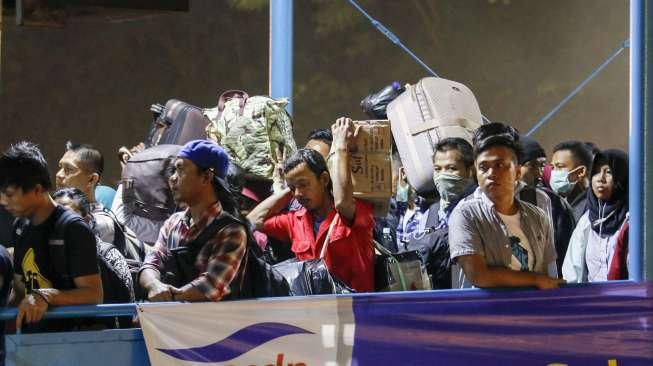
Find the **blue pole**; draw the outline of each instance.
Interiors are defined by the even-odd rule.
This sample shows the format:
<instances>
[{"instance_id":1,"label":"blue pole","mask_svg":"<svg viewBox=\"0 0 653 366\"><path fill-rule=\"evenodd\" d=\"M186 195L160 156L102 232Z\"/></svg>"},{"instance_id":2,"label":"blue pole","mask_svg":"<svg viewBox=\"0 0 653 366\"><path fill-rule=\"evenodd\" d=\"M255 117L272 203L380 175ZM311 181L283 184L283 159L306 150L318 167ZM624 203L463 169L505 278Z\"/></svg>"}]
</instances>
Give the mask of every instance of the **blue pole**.
<instances>
[{"instance_id":1,"label":"blue pole","mask_svg":"<svg viewBox=\"0 0 653 366\"><path fill-rule=\"evenodd\" d=\"M293 71L293 0L270 0L270 48L269 52L270 56L269 69L269 93L272 98L287 98L289 102L286 109L292 115Z\"/></svg>"},{"instance_id":2,"label":"blue pole","mask_svg":"<svg viewBox=\"0 0 653 366\"><path fill-rule=\"evenodd\" d=\"M653 147L651 141L651 128L653 124L653 109L650 104L650 99L653 95L653 68L653 63L646 51L650 51L653 44L651 16L653 7L653 0L630 0L630 30L631 36L630 59L630 103L629 190L630 229L629 236L629 278L638 282L653 279L653 225L649 225L648 221L652 219L653 200L653 167L649 166L653 155Z\"/></svg>"}]
</instances>

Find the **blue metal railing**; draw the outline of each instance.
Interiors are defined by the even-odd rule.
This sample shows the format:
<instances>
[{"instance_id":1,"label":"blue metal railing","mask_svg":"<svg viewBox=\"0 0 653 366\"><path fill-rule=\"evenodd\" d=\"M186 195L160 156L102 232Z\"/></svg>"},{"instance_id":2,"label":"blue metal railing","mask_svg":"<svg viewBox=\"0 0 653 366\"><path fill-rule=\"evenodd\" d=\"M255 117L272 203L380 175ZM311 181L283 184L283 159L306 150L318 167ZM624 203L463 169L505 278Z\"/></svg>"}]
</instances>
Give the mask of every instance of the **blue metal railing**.
<instances>
[{"instance_id":1,"label":"blue metal railing","mask_svg":"<svg viewBox=\"0 0 653 366\"><path fill-rule=\"evenodd\" d=\"M132 316L136 314L138 306L143 303L129 303L125 304L112 304L90 305L67 306L53 307L46 312L44 319L92 317ZM495 289L457 289L389 292L363 293L336 295L290 296L288 297L264 298L239 301L290 301L309 298L324 297L356 297L360 296L371 297L397 297L408 296L417 292L426 292L436 295L450 296L453 294L463 297L480 292L500 292L521 291L535 288L497 288ZM16 318L17 314L17 308L5 308L0 311L0 321L8 321ZM565 288L575 288L606 285L605 284L609 282L599 282L595 283L569 284L562 285ZM633 281L626 280L622 281L609 281L610 284L623 284L632 283ZM166 305L174 302L161 303L147 303L148 305L157 304Z\"/></svg>"},{"instance_id":2,"label":"blue metal railing","mask_svg":"<svg viewBox=\"0 0 653 366\"><path fill-rule=\"evenodd\" d=\"M69 306L53 307L47 311L44 318L48 319L59 318L97 317L131 316L136 315L136 308L137 304L133 303L128 304L112 304L90 305ZM0 310L0 321L5 321L15 319L17 315L17 308L7 308Z\"/></svg>"}]
</instances>

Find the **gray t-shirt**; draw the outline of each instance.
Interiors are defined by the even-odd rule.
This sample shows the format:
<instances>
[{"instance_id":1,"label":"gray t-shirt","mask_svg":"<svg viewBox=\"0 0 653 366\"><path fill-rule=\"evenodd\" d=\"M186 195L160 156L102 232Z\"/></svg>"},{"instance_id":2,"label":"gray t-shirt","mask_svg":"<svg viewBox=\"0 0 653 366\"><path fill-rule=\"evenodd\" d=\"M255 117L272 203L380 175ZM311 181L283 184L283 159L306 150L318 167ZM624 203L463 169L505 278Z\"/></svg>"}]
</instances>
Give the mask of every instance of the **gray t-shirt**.
<instances>
[{"instance_id":1,"label":"gray t-shirt","mask_svg":"<svg viewBox=\"0 0 653 366\"><path fill-rule=\"evenodd\" d=\"M487 266L498 266L510 268L513 252L511 248L510 234L508 229L495 210L494 205L487 196L477 189L474 193L459 203L452 213L449 224L449 242L451 257L454 262L457 257L474 254L484 256ZM532 250L533 272L544 274L548 273L549 264L556 260L556 253L552 235L552 226L544 211L531 204L516 199L520 217L521 228L528 241ZM453 269L452 278L455 288L468 288L473 286L465 276L460 266L456 265Z\"/></svg>"}]
</instances>

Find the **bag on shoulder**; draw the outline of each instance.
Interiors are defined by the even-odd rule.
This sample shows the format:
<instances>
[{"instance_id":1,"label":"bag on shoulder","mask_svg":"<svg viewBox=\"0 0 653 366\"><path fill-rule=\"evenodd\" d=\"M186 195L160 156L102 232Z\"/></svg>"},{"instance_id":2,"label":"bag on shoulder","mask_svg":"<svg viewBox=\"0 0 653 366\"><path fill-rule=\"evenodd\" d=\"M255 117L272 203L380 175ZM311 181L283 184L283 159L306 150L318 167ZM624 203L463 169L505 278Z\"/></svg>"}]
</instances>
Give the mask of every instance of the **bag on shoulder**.
<instances>
[{"instance_id":1,"label":"bag on shoulder","mask_svg":"<svg viewBox=\"0 0 653 366\"><path fill-rule=\"evenodd\" d=\"M324 294L348 294L356 292L341 280L334 276L330 273L323 258L330 240L331 234L339 215L336 215L332 221L326 236L324 244L319 258L308 260L300 260L293 258L274 265L273 268L279 272L286 280L290 286L290 291L292 295L297 296Z\"/></svg>"},{"instance_id":2,"label":"bag on shoulder","mask_svg":"<svg viewBox=\"0 0 653 366\"><path fill-rule=\"evenodd\" d=\"M229 90L219 95L217 108L204 109L204 115L211 121L206 130L207 137L225 148L233 161L248 173L267 178L272 178L274 164L270 157L285 153L288 157L297 149L292 130L292 120L285 108L287 100L276 100L266 96L249 96L246 92L238 90Z\"/></svg>"},{"instance_id":3,"label":"bag on shoulder","mask_svg":"<svg viewBox=\"0 0 653 366\"><path fill-rule=\"evenodd\" d=\"M247 245L246 252L241 262L241 266L236 276L230 284L230 294L223 300L228 300L267 297L286 296L290 294L289 285L279 273L262 259L262 254L250 231L244 223L228 213L223 213L207 227L202 232L196 239L182 246L170 250L170 254L163 267L162 282L178 287L183 286L197 278L200 273L196 265L197 256L203 251L210 251L210 248L206 248L207 242L226 226L235 223L243 226L247 232Z\"/></svg>"},{"instance_id":4,"label":"bag on shoulder","mask_svg":"<svg viewBox=\"0 0 653 366\"><path fill-rule=\"evenodd\" d=\"M132 279L124 257L114 246L108 243L100 242L96 244L98 265L104 294L104 299L103 303L129 303L134 301L134 291ZM67 209L59 216L55 222L53 231L50 237L48 248L53 266L57 272L64 278L72 278L68 271L68 260L67 249L64 237L65 228L70 224L76 221L83 221L83 219L72 211Z\"/></svg>"},{"instance_id":5,"label":"bag on shoulder","mask_svg":"<svg viewBox=\"0 0 653 366\"><path fill-rule=\"evenodd\" d=\"M123 204L131 209L135 215L157 221L163 221L176 211L176 205L167 181L174 171L174 161L182 147L178 145L159 145L147 149L134 155L125 165L122 172L121 182L123 191L122 196Z\"/></svg>"},{"instance_id":6,"label":"bag on shoulder","mask_svg":"<svg viewBox=\"0 0 653 366\"><path fill-rule=\"evenodd\" d=\"M134 232L125 225L121 223L113 212L107 208L104 208L102 212L93 213L108 217L113 222L114 232L114 239L112 243L121 253L126 259L142 262L144 260L146 244L141 241Z\"/></svg>"}]
</instances>

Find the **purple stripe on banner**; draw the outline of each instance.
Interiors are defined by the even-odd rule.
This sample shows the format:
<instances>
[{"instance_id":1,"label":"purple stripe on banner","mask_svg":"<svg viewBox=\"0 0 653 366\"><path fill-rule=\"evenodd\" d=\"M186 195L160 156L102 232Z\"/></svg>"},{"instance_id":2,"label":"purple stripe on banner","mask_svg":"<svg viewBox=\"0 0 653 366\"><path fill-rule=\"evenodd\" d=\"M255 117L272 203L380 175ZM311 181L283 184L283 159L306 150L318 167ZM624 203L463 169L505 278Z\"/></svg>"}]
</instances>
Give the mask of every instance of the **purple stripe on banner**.
<instances>
[{"instance_id":1,"label":"purple stripe on banner","mask_svg":"<svg viewBox=\"0 0 653 366\"><path fill-rule=\"evenodd\" d=\"M620 282L544 291L532 290L502 291L475 290L467 291L402 293L354 296L353 306L356 326L352 365L513 365L599 365L612 366L653 365L653 282L642 284Z\"/></svg>"}]
</instances>

